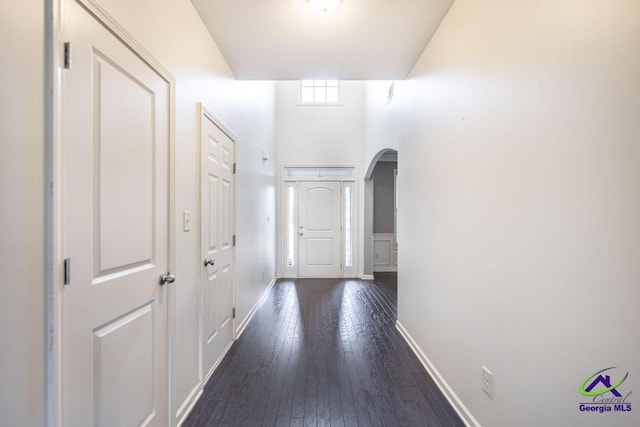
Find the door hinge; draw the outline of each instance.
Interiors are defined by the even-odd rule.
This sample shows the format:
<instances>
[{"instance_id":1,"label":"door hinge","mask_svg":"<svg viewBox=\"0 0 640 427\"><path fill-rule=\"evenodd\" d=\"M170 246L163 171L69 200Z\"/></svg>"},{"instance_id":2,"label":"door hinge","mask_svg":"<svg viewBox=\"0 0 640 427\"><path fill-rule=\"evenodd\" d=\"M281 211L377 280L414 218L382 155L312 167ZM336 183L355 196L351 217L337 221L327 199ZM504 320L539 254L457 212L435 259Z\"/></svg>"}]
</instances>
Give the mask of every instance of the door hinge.
<instances>
[{"instance_id":1,"label":"door hinge","mask_svg":"<svg viewBox=\"0 0 640 427\"><path fill-rule=\"evenodd\" d=\"M234 306L232 309L232 318L235 319L236 317L236 309Z\"/></svg>"},{"instance_id":2,"label":"door hinge","mask_svg":"<svg viewBox=\"0 0 640 427\"><path fill-rule=\"evenodd\" d=\"M70 258L66 258L64 261L63 274L63 284L66 285L70 285L71 281L71 262Z\"/></svg>"},{"instance_id":3,"label":"door hinge","mask_svg":"<svg viewBox=\"0 0 640 427\"><path fill-rule=\"evenodd\" d=\"M236 174L237 166L237 165L234 161L233 166L233 174Z\"/></svg>"},{"instance_id":4,"label":"door hinge","mask_svg":"<svg viewBox=\"0 0 640 427\"><path fill-rule=\"evenodd\" d=\"M232 237L232 246L234 246L235 248L236 244L236 236L235 233Z\"/></svg>"},{"instance_id":5,"label":"door hinge","mask_svg":"<svg viewBox=\"0 0 640 427\"><path fill-rule=\"evenodd\" d=\"M64 56L63 60L64 64L64 69L71 69L71 42L64 42Z\"/></svg>"}]
</instances>

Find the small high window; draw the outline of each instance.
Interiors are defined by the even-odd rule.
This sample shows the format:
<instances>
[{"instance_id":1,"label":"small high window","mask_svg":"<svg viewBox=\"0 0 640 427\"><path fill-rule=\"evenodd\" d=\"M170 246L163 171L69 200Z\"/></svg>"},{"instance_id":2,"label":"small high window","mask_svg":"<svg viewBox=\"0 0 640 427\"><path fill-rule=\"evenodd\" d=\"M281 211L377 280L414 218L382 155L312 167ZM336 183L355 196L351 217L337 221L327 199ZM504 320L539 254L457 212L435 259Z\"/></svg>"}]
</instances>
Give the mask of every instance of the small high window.
<instances>
[{"instance_id":1,"label":"small high window","mask_svg":"<svg viewBox=\"0 0 640 427\"><path fill-rule=\"evenodd\" d=\"M337 105L341 104L341 85L339 80L302 80L300 83L299 100L300 104L323 105Z\"/></svg>"}]
</instances>

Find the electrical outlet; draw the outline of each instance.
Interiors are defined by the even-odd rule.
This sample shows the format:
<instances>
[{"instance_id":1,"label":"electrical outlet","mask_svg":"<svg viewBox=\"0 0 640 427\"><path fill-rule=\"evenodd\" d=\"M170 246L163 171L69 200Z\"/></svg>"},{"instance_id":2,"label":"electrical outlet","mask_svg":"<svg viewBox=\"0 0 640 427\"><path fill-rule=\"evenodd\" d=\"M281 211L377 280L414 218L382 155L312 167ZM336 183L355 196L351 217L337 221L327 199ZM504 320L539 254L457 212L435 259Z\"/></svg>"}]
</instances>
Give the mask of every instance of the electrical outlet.
<instances>
[{"instance_id":1,"label":"electrical outlet","mask_svg":"<svg viewBox=\"0 0 640 427\"><path fill-rule=\"evenodd\" d=\"M491 398L493 397L494 388L492 372L487 368L484 366L482 366L482 388L485 393Z\"/></svg>"}]
</instances>

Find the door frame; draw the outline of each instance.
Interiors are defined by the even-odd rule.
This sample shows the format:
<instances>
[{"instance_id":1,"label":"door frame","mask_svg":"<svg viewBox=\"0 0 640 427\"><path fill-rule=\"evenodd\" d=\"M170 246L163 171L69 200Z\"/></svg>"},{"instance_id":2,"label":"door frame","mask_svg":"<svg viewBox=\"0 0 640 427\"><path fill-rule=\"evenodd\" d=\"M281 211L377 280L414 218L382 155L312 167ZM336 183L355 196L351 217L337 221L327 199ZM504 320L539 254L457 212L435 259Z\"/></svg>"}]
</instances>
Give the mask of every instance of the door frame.
<instances>
[{"instance_id":1,"label":"door frame","mask_svg":"<svg viewBox=\"0 0 640 427\"><path fill-rule=\"evenodd\" d=\"M299 182L306 181L329 181L340 182L341 186L340 208L341 226L341 264L343 264L345 256L345 239L344 220L345 216L343 194L345 184L352 187L352 234L351 238L352 248L352 267L341 267L341 276L346 278L359 277L360 265L360 218L359 214L360 200L358 173L358 165L283 165L280 170L281 178L279 182L280 207L279 216L280 232L278 236L279 247L278 256L278 264L281 268L280 276L286 278L300 278L298 269L299 261L299 244L298 239L294 239L294 250L296 258L295 269L287 266L287 197L285 190L293 186L296 197L294 201L295 221L296 230L298 221L297 216L299 208ZM333 171L350 171L349 176L312 176L308 175L298 176L289 176L290 171L300 171L309 172L314 170Z\"/></svg>"},{"instance_id":2,"label":"door frame","mask_svg":"<svg viewBox=\"0 0 640 427\"><path fill-rule=\"evenodd\" d=\"M210 110L206 108L202 102L198 102L198 106L200 123L199 136L199 165L198 169L199 189L198 214L200 217L200 234L199 239L200 243L198 265L198 271L200 271L200 280L199 293L200 297L199 310L199 370L202 388L206 382L217 367L222 359L229 349L231 344L237 339L236 322L235 316L232 316L231 322L232 334L232 341L224 351L222 356L209 372L205 373L203 369L204 357L204 340L205 336L204 323L204 300L205 272L202 266L202 261L205 257L204 240L202 230L204 230L204 219L201 214L202 210L202 195L205 190L202 180L204 147L202 141L202 133L203 125L202 120L209 119L226 135L232 140L233 144L234 168L232 176L233 181L231 223L232 221L232 235L235 237L237 233L237 175L236 171L237 157L237 149L238 139L229 128L224 125ZM237 247L234 241L232 248L232 270L231 275L232 279L232 307L236 308L237 252Z\"/></svg>"},{"instance_id":3,"label":"door frame","mask_svg":"<svg viewBox=\"0 0 640 427\"><path fill-rule=\"evenodd\" d=\"M160 76L169 85L168 156L168 227L167 234L168 256L167 263L169 271L175 272L176 263L175 244L176 239L175 214L175 77L159 62L95 0L47 0L45 6L51 20L48 24L46 61L47 71L47 84L52 90L51 97L45 99L47 111L46 136L47 141L46 164L47 172L45 265L46 307L46 397L46 426L62 426L63 387L62 383L63 305L64 295L62 237L64 233L62 222L62 174L63 166L62 150L63 96L65 73L62 61L65 32L64 11L68 4L76 3L85 10L88 18L93 19L112 33L127 47ZM175 331L175 302L173 285L167 287L167 409L167 419L173 422L173 388L171 348Z\"/></svg>"}]
</instances>

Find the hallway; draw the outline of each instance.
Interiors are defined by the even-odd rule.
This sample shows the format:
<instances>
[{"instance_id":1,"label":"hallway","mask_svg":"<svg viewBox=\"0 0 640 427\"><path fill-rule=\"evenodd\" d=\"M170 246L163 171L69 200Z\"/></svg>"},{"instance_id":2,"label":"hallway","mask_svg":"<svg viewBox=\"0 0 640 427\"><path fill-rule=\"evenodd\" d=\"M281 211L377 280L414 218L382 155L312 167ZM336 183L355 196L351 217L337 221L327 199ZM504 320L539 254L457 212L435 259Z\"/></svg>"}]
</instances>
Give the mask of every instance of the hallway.
<instances>
[{"instance_id":1,"label":"hallway","mask_svg":"<svg viewBox=\"0 0 640 427\"><path fill-rule=\"evenodd\" d=\"M183 425L187 426L266 425L368 426L372 425L443 426L463 425L454 411L395 328L397 292L394 275L389 274L372 282L336 279L313 279L279 280L243 334L236 342L204 388L204 393Z\"/></svg>"}]
</instances>

